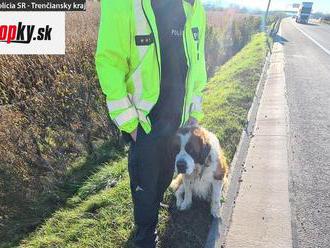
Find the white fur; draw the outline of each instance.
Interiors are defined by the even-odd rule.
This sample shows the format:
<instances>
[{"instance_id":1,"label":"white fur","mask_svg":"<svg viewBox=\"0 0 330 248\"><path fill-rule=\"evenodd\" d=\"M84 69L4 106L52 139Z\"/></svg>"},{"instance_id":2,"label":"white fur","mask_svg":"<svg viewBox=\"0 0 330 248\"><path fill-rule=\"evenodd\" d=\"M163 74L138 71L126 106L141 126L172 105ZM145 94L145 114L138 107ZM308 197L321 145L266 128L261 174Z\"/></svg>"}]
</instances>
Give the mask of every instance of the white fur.
<instances>
[{"instance_id":1,"label":"white fur","mask_svg":"<svg viewBox=\"0 0 330 248\"><path fill-rule=\"evenodd\" d=\"M192 174L195 168L195 163L193 159L185 150L185 146L189 140L191 134L190 133L184 134L186 135L179 134L181 143L180 151L176 156L175 165L179 160L183 160L186 161L187 165L187 172L185 172L189 175ZM176 172L177 172L177 168L175 167L176 168Z\"/></svg>"},{"instance_id":2,"label":"white fur","mask_svg":"<svg viewBox=\"0 0 330 248\"><path fill-rule=\"evenodd\" d=\"M219 161L218 161L221 150L219 142L216 136L212 133L205 130L210 140L211 148L209 155L207 166L202 166L194 162L192 157L184 150L186 144L191 136L190 132L184 135L180 135L181 147L180 151L176 157L176 161L183 159L187 162L187 169L186 174L183 175L183 182L175 192L177 209L181 210L186 210L190 208L192 203L192 197L193 195L211 202L211 214L216 218L220 218L220 214L222 190L223 181L214 179L214 173L216 172Z\"/></svg>"}]
</instances>

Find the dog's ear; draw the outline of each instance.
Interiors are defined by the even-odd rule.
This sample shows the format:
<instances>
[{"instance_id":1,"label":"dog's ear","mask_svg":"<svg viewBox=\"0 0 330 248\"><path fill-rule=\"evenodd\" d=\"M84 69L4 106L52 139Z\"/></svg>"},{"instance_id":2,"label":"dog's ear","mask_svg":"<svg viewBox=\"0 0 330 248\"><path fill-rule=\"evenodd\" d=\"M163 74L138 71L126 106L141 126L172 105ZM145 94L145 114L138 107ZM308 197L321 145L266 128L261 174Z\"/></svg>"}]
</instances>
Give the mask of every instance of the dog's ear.
<instances>
[{"instance_id":1,"label":"dog's ear","mask_svg":"<svg viewBox=\"0 0 330 248\"><path fill-rule=\"evenodd\" d=\"M211 144L209 143L209 139L205 131L206 130L204 130L200 128L196 128L193 132L193 136L194 136L197 138L199 145L197 161L196 162L202 165L205 165L207 161L207 159L211 150Z\"/></svg>"},{"instance_id":2,"label":"dog's ear","mask_svg":"<svg viewBox=\"0 0 330 248\"><path fill-rule=\"evenodd\" d=\"M202 148L200 154L199 163L205 165L206 163L206 161L209 155L211 150L211 146L209 142L206 142L202 143Z\"/></svg>"}]
</instances>

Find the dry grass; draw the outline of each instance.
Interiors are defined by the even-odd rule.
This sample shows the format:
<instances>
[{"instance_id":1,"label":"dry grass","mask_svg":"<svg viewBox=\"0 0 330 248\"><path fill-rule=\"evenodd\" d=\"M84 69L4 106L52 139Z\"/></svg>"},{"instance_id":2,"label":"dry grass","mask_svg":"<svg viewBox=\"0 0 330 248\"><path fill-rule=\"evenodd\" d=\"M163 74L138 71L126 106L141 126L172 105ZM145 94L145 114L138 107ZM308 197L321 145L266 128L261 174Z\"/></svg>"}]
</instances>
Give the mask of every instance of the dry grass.
<instances>
[{"instance_id":1,"label":"dry grass","mask_svg":"<svg viewBox=\"0 0 330 248\"><path fill-rule=\"evenodd\" d=\"M33 203L43 193L50 192L61 179L76 158L90 154L106 141L117 139L118 133L110 123L108 118L103 96L100 90L95 71L94 58L98 29L99 15L99 3L89 3L87 12L68 13L66 20L66 56L30 55L25 56L9 55L0 56L0 203L0 237L5 229L8 223L13 217L20 218L22 214L34 212Z\"/></svg>"},{"instance_id":2,"label":"dry grass","mask_svg":"<svg viewBox=\"0 0 330 248\"><path fill-rule=\"evenodd\" d=\"M207 15L208 23L206 43L206 53L207 69L209 77L213 76L214 72L222 65L238 52L244 46L248 43L254 33L260 32L261 20L259 17L239 13L235 10L229 9L224 11L208 11Z\"/></svg>"}]
</instances>

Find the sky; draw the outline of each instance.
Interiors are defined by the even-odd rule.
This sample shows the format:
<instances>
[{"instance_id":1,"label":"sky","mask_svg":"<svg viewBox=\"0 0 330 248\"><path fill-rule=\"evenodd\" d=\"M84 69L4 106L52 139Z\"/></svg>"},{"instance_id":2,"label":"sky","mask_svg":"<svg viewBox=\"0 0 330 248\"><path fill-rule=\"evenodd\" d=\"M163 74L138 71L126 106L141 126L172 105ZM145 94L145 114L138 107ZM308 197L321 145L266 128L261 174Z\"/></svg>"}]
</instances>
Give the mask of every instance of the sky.
<instances>
[{"instance_id":1,"label":"sky","mask_svg":"<svg viewBox=\"0 0 330 248\"><path fill-rule=\"evenodd\" d=\"M245 7L259 9L266 9L268 1L269 0L202 0L205 2L216 3L220 3L220 6L224 6L225 7L229 5L230 4L236 4L240 6ZM302 0L272 0L271 3L271 10L295 10L291 7L293 3L300 3L304 1ZM313 8L313 12L320 11L326 13L330 13L330 0L307 0L313 2L314 2Z\"/></svg>"}]
</instances>

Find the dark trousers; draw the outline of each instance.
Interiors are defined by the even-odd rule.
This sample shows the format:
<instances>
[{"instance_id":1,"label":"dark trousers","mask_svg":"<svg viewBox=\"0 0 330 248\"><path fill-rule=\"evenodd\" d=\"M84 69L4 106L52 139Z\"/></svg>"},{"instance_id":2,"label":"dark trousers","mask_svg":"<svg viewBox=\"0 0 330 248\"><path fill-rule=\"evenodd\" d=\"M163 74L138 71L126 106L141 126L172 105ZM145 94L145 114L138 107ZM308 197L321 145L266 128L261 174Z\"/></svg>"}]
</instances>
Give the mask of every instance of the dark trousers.
<instances>
[{"instance_id":1,"label":"dark trousers","mask_svg":"<svg viewBox=\"0 0 330 248\"><path fill-rule=\"evenodd\" d=\"M164 193L168 187L172 179L174 171L174 159L169 150L169 143L171 138L178 128L170 122L153 123L153 128L150 134L146 134L140 125L138 128L136 142L131 142L128 159L128 166L130 178L130 183L132 196L134 207L134 217L136 228L136 233L134 241L136 247L151 248L155 247L157 237L156 228L158 221L158 214L160 206Z\"/></svg>"}]
</instances>

